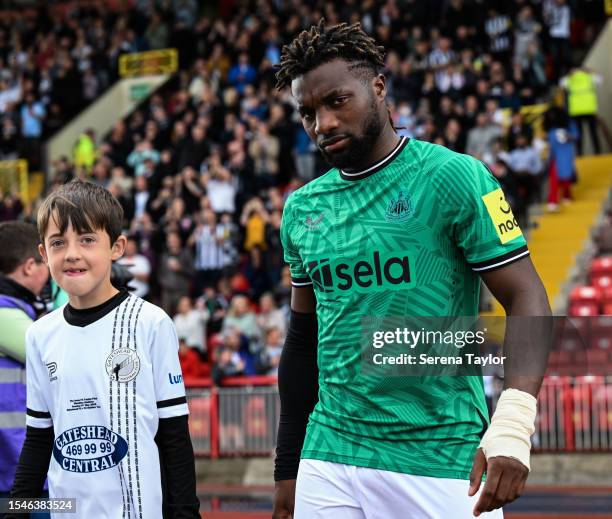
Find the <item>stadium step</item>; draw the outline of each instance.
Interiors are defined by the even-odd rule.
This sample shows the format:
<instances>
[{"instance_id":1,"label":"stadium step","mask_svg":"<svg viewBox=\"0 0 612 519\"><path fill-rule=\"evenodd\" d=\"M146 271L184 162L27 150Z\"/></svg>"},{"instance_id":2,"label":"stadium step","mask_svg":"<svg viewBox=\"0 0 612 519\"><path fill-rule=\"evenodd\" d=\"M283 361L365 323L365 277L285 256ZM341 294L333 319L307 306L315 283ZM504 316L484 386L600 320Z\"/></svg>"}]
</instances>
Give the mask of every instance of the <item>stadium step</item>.
<instances>
[{"instance_id":1,"label":"stadium step","mask_svg":"<svg viewBox=\"0 0 612 519\"><path fill-rule=\"evenodd\" d=\"M563 313L566 301L563 287L570 275L579 253L587 246L592 226L596 223L609 190L612 186L612 155L589 156L577 159L578 182L573 188L574 201L567 205L561 206L558 213L543 212L534 218L539 225L529 233L529 247L532 259L547 291L553 312ZM505 315L502 306L496 300L493 311L482 315Z\"/></svg>"}]
</instances>

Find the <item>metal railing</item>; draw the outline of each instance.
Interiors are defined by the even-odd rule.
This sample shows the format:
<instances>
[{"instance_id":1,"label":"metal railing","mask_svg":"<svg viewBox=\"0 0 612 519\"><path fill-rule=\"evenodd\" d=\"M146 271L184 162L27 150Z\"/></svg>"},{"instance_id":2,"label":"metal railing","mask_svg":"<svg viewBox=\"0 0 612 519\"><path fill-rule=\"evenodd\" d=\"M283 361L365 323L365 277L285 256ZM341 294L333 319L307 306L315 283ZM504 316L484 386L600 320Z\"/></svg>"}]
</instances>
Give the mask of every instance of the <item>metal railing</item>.
<instances>
[{"instance_id":1,"label":"metal railing","mask_svg":"<svg viewBox=\"0 0 612 519\"><path fill-rule=\"evenodd\" d=\"M190 411L190 431L196 455L213 457L269 455L274 451L280 408L275 377L225 378L222 387L213 386L209 379L187 380L187 394ZM571 377L550 376L545 378L538 400L538 413L532 443L535 452L575 452L612 451L612 377L595 376Z\"/></svg>"}]
</instances>

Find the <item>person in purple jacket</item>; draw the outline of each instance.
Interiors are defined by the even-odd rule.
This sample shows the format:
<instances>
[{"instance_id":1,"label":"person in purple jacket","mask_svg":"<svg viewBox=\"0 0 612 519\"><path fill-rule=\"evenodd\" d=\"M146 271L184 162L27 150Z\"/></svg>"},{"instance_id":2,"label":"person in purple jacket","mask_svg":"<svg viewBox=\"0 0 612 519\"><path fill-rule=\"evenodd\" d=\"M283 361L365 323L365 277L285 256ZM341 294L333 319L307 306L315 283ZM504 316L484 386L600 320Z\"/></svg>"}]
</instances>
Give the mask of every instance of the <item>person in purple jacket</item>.
<instances>
[{"instance_id":1,"label":"person in purple jacket","mask_svg":"<svg viewBox=\"0 0 612 519\"><path fill-rule=\"evenodd\" d=\"M25 334L28 327L40 314L42 305L38 297L48 280L49 272L38 251L39 237L35 226L22 222L9 221L0 223L0 328L1 332L0 337L0 497L7 497L12 485L15 472L25 435L26 400L25 369Z\"/></svg>"}]
</instances>

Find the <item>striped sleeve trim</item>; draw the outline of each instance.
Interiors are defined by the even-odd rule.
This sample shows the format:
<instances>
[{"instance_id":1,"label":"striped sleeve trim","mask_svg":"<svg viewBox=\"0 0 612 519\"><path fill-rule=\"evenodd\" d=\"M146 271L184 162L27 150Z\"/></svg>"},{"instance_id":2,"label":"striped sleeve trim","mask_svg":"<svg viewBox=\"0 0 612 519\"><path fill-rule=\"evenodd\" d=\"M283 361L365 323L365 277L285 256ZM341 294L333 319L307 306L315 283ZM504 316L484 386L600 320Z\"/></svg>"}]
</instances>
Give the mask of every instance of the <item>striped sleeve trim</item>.
<instances>
[{"instance_id":1,"label":"striped sleeve trim","mask_svg":"<svg viewBox=\"0 0 612 519\"><path fill-rule=\"evenodd\" d=\"M303 278L293 278L293 276L291 280L292 286L298 287L312 285L313 283L311 279L307 277Z\"/></svg>"},{"instance_id":2,"label":"striped sleeve trim","mask_svg":"<svg viewBox=\"0 0 612 519\"><path fill-rule=\"evenodd\" d=\"M158 409L163 408L170 407L183 404L186 404L187 402L186 396L182 396L184 397L179 397L171 399L160 401L157 402L157 407Z\"/></svg>"},{"instance_id":3,"label":"striped sleeve trim","mask_svg":"<svg viewBox=\"0 0 612 519\"><path fill-rule=\"evenodd\" d=\"M51 418L51 414L49 412L45 412L37 411L27 408L25 413L29 416L34 418L49 419Z\"/></svg>"},{"instance_id":4,"label":"striped sleeve trim","mask_svg":"<svg viewBox=\"0 0 612 519\"><path fill-rule=\"evenodd\" d=\"M488 271L502 267L514 262L523 257L529 255L528 247L526 245L500 256L495 257L478 263L470 263L471 269L477 272Z\"/></svg>"}]
</instances>

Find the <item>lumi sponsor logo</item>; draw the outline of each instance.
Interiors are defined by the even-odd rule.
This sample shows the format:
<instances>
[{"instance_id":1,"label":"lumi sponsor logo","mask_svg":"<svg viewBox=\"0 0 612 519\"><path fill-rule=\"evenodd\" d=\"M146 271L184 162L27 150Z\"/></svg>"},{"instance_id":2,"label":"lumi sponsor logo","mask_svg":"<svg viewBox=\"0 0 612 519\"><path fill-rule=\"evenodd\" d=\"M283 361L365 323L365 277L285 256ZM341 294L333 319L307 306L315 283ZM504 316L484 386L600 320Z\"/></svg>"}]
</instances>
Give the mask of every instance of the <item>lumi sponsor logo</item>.
<instances>
[{"instance_id":1,"label":"lumi sponsor logo","mask_svg":"<svg viewBox=\"0 0 612 519\"><path fill-rule=\"evenodd\" d=\"M168 373L168 375L169 381L171 385L178 384L182 383L183 379L182 374L174 375L170 373Z\"/></svg>"},{"instance_id":2,"label":"lumi sponsor logo","mask_svg":"<svg viewBox=\"0 0 612 519\"><path fill-rule=\"evenodd\" d=\"M407 251L395 251L382 253L374 250L371 256L352 258L323 258L308 262L308 270L314 286L318 291L342 293L351 290L364 293L382 290L397 290L404 289L414 284L411 262Z\"/></svg>"}]
</instances>

